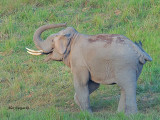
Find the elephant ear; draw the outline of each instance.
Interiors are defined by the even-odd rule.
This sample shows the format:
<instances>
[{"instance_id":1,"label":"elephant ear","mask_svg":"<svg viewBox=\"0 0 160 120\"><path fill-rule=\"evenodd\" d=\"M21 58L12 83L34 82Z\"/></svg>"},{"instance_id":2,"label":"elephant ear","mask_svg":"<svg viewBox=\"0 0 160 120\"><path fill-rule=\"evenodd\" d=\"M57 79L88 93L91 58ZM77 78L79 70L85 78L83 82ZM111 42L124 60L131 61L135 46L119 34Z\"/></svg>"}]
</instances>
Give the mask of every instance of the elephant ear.
<instances>
[{"instance_id":1,"label":"elephant ear","mask_svg":"<svg viewBox=\"0 0 160 120\"><path fill-rule=\"evenodd\" d=\"M70 41L70 34L65 34L67 35L60 35L56 37L55 42L55 49L56 49L58 53L63 54L65 53L68 45Z\"/></svg>"}]
</instances>

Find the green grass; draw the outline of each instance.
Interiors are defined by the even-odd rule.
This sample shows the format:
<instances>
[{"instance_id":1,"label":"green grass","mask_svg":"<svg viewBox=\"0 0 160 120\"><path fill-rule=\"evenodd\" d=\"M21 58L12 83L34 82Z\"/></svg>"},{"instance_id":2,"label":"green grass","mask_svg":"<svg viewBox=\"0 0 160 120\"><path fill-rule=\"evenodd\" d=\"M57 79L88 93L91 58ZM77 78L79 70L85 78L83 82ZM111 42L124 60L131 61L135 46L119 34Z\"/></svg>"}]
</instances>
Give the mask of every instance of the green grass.
<instances>
[{"instance_id":1,"label":"green grass","mask_svg":"<svg viewBox=\"0 0 160 120\"><path fill-rule=\"evenodd\" d=\"M156 120L160 119L160 51L160 0L80 0L1 0L0 3L0 119L8 119L19 120L23 119L38 120L62 119L66 120L71 119L87 120L92 119L98 120L103 119L115 120L119 119L122 120L126 119L141 120ZM146 64L138 81L137 94L137 101L139 112L137 115L127 117L122 113L117 113L116 111L120 94L118 86L109 86L101 85L99 89L91 95L91 104L93 111L93 115L91 115L86 112L81 112L73 100L74 92L71 70L60 62L53 61L46 63L43 61L46 56L32 56L26 53L25 47L35 48L32 38L36 29L42 25L53 23L63 23L67 22L68 26L71 26L81 33L90 34L108 33L124 35L134 41L142 41L144 50L151 55L153 59L153 61ZM47 31L41 36L45 39L47 36L60 30L60 29ZM24 107L28 106L29 110L22 110L8 109L9 106L16 107Z\"/></svg>"}]
</instances>

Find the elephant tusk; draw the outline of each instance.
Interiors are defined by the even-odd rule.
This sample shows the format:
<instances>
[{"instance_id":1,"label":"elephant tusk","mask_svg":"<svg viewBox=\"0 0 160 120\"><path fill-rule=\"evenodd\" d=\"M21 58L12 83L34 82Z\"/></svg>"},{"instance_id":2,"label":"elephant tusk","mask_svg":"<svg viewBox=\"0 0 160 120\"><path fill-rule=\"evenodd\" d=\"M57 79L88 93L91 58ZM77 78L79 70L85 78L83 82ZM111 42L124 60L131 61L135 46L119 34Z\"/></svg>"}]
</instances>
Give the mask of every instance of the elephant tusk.
<instances>
[{"instance_id":1,"label":"elephant tusk","mask_svg":"<svg viewBox=\"0 0 160 120\"><path fill-rule=\"evenodd\" d=\"M41 53L35 53L30 51L26 51L30 54L33 55L38 55L36 56L43 54Z\"/></svg>"},{"instance_id":2,"label":"elephant tusk","mask_svg":"<svg viewBox=\"0 0 160 120\"><path fill-rule=\"evenodd\" d=\"M32 50L28 48L26 48L29 52L36 53L43 53L43 50L37 50L39 51Z\"/></svg>"}]
</instances>

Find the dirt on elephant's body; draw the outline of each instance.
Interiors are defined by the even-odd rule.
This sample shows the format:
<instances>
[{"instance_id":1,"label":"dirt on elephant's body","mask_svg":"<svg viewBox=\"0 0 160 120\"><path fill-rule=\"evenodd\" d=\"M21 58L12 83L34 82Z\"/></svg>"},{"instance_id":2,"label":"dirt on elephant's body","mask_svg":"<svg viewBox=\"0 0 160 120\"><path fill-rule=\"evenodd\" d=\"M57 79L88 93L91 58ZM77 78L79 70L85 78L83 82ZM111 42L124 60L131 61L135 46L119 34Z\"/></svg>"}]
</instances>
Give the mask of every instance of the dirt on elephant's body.
<instances>
[{"instance_id":1,"label":"dirt on elephant's body","mask_svg":"<svg viewBox=\"0 0 160 120\"><path fill-rule=\"evenodd\" d=\"M90 43L97 42L105 42L104 48L105 47L106 47L110 45L111 43L112 45L112 41L113 43L116 37L116 42L115 40L116 43L125 44L124 37L124 36L117 34L101 34L99 35L93 36L88 39L88 40Z\"/></svg>"}]
</instances>

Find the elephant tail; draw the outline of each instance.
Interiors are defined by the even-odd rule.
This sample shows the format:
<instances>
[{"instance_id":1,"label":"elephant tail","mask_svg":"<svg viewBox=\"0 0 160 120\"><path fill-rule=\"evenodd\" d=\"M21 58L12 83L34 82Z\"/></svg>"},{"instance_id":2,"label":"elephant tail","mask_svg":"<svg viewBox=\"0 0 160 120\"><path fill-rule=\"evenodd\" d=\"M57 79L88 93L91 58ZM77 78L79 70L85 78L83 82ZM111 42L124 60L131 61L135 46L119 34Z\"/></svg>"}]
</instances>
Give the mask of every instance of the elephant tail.
<instances>
[{"instance_id":1,"label":"elephant tail","mask_svg":"<svg viewBox=\"0 0 160 120\"><path fill-rule=\"evenodd\" d=\"M132 43L132 45L134 49L137 53L139 57L139 61L143 64L147 63L145 62L148 61L152 61L152 59L150 55L144 51L142 47L142 43L140 41L139 43L135 42L136 43Z\"/></svg>"}]
</instances>

